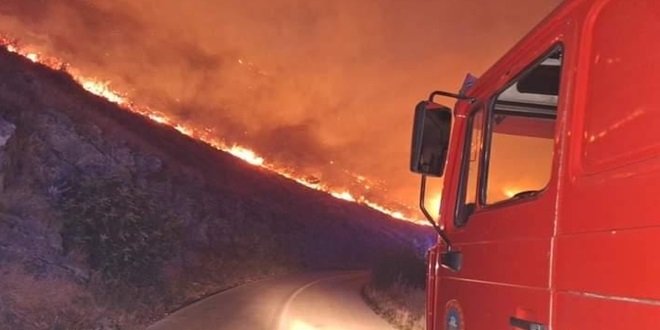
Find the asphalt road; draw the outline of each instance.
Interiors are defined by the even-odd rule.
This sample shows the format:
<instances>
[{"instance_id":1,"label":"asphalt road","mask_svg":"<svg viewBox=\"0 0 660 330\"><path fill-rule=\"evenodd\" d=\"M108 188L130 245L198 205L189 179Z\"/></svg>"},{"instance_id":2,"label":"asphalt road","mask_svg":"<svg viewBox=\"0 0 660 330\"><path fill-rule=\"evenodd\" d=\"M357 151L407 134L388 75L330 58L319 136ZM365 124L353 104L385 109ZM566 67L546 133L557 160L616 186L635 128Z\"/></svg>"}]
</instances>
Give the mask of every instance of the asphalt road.
<instances>
[{"instance_id":1,"label":"asphalt road","mask_svg":"<svg viewBox=\"0 0 660 330\"><path fill-rule=\"evenodd\" d=\"M375 314L364 302L359 291L369 275L365 272L324 272L299 274L270 279L238 287L218 294L191 305L172 314L151 326L146 330L313 330L395 330L392 326Z\"/></svg>"}]
</instances>

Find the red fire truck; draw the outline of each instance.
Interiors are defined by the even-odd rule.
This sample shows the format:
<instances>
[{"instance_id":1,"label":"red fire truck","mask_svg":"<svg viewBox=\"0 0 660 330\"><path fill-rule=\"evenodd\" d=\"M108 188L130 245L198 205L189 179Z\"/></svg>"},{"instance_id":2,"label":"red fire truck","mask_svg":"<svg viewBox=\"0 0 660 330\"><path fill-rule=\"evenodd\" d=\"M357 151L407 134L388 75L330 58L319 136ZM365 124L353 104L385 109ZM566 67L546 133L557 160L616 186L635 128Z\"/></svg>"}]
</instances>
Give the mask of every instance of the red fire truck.
<instances>
[{"instance_id":1,"label":"red fire truck","mask_svg":"<svg viewBox=\"0 0 660 330\"><path fill-rule=\"evenodd\" d=\"M460 330L495 329L606 329L611 330L660 329L660 126L660 99L655 97L660 80L660 0L571 0L564 2L480 78L468 79L459 93L434 92L415 109L411 163L411 170L422 175L421 205L423 210L426 176L444 176L444 184L439 219L427 216L439 232L439 243L429 251L428 288L428 329ZM453 110L434 102L438 97L458 98Z\"/></svg>"}]
</instances>

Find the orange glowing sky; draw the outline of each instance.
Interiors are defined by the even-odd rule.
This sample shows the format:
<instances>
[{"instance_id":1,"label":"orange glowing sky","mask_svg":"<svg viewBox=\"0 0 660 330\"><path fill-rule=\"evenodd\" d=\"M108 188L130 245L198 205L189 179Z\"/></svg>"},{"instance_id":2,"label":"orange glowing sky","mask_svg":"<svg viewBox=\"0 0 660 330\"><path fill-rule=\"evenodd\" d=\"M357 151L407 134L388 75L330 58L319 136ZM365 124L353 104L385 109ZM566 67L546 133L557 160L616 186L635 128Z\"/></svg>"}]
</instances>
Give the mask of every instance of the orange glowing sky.
<instances>
[{"instance_id":1,"label":"orange glowing sky","mask_svg":"<svg viewBox=\"0 0 660 330\"><path fill-rule=\"evenodd\" d=\"M235 154L288 168L297 177L312 178L306 181L334 187L337 194L350 193L375 205L416 206L418 177L408 172L408 153L413 106L433 89L457 90L466 72L481 73L557 4L559 0L473 0L378 0L331 1L275 0L271 1L229 0L155 0L133 1L69 0L60 2L36 0L3 0L0 4L0 33L14 37L31 51L55 56L78 70L75 74L93 78L92 82L121 93L105 96L124 98L159 111L181 129L200 128L207 139L244 147ZM438 202L439 182L435 182L429 195Z\"/></svg>"}]
</instances>

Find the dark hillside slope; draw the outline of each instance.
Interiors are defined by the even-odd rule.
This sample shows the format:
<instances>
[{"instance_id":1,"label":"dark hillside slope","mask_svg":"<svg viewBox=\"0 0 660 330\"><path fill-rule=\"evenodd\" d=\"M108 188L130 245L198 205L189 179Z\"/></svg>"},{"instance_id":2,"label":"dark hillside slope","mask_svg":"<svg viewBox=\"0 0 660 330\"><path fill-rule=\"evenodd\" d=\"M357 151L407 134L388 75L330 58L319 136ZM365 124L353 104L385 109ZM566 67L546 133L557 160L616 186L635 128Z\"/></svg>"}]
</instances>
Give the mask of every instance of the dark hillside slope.
<instances>
[{"instance_id":1,"label":"dark hillside slope","mask_svg":"<svg viewBox=\"0 0 660 330\"><path fill-rule=\"evenodd\" d=\"M434 237L429 229L389 218L381 213L311 190L244 162L180 134L175 130L122 110L103 99L86 93L65 73L48 69L0 49L0 329L129 329L138 328L178 306L215 291L264 276L306 269L366 268L382 250L426 247Z\"/></svg>"}]
</instances>

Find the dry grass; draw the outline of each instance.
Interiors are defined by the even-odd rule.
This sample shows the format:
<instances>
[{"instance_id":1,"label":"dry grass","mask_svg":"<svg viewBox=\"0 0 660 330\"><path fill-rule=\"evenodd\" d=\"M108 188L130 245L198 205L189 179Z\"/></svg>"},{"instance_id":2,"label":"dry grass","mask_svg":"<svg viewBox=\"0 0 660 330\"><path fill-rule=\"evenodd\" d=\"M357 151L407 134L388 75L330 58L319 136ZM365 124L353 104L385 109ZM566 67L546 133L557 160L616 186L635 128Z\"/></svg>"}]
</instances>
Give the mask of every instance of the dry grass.
<instances>
[{"instance_id":1,"label":"dry grass","mask_svg":"<svg viewBox=\"0 0 660 330\"><path fill-rule=\"evenodd\" d=\"M425 300L426 294L424 290L418 288L414 288L401 284L395 284L384 290L378 290L374 286L370 285L365 286L362 291L362 295L367 302L376 312L398 328L405 330L421 330L425 329Z\"/></svg>"},{"instance_id":2,"label":"dry grass","mask_svg":"<svg viewBox=\"0 0 660 330\"><path fill-rule=\"evenodd\" d=\"M94 299L84 288L69 281L59 279L39 278L25 271L20 266L10 266L3 269L0 273L0 329L65 329L69 330L84 329L95 329L91 324L96 324L101 317L111 315L108 310L101 310L93 303Z\"/></svg>"},{"instance_id":3,"label":"dry grass","mask_svg":"<svg viewBox=\"0 0 660 330\"><path fill-rule=\"evenodd\" d=\"M373 266L371 280L362 290L362 295L366 302L379 314L399 329L408 330L421 330L425 328L425 309L426 305L425 276L425 261L416 251L408 249L384 251L377 263Z\"/></svg>"}]
</instances>

